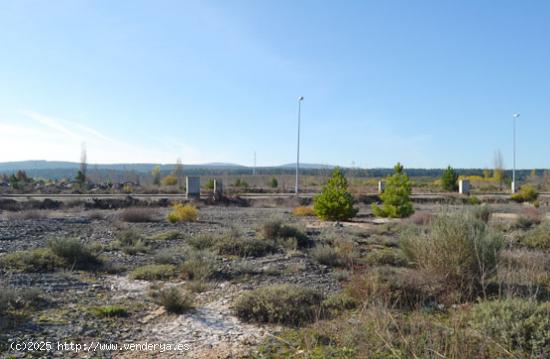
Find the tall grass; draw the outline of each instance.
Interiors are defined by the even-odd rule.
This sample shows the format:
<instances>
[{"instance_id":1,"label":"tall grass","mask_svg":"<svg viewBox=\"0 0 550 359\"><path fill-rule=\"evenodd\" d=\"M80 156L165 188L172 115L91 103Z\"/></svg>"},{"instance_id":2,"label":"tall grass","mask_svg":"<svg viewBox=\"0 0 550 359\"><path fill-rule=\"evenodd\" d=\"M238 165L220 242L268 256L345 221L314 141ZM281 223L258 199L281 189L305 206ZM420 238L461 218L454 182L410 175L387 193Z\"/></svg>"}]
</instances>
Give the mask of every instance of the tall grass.
<instances>
[{"instance_id":1,"label":"tall grass","mask_svg":"<svg viewBox=\"0 0 550 359\"><path fill-rule=\"evenodd\" d=\"M498 254L504 242L500 235L490 232L486 224L468 213L461 212L452 214L444 213L434 219L427 232L410 235L402 240L401 245L407 259L417 268L440 278L450 289L454 290L460 299L472 299L481 289L486 296L486 288L489 277L495 274Z\"/></svg>"}]
</instances>

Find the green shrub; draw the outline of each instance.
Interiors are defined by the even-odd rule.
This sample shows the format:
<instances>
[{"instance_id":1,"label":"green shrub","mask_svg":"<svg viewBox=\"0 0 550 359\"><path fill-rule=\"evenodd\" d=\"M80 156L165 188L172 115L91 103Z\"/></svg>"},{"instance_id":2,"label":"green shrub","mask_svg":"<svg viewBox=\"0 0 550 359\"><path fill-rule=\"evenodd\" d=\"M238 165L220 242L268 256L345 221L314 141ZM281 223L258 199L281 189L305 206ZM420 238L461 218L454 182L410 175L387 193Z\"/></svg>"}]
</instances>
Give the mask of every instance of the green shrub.
<instances>
[{"instance_id":1,"label":"green shrub","mask_svg":"<svg viewBox=\"0 0 550 359\"><path fill-rule=\"evenodd\" d=\"M62 259L66 264L66 266L78 269L84 269L96 267L101 263L97 253L100 249L84 245L78 238L68 238L59 237L51 239L48 243L48 246L52 253Z\"/></svg>"},{"instance_id":2,"label":"green shrub","mask_svg":"<svg viewBox=\"0 0 550 359\"><path fill-rule=\"evenodd\" d=\"M518 299L508 299L506 300L492 301L479 303L474 306L471 313L471 326L478 331L484 336L490 336L497 342L502 345L515 352L524 353L533 358L544 357L550 353L550 303L540 303Z\"/></svg>"},{"instance_id":3,"label":"green shrub","mask_svg":"<svg viewBox=\"0 0 550 359\"><path fill-rule=\"evenodd\" d=\"M149 237L150 240L157 241L163 241L179 239L183 239L184 237L183 233L179 231L175 230L171 231L167 231L158 233Z\"/></svg>"},{"instance_id":4,"label":"green shrub","mask_svg":"<svg viewBox=\"0 0 550 359\"><path fill-rule=\"evenodd\" d=\"M515 227L522 229L528 229L537 225L541 223L541 214L537 208L532 207L524 208L522 212L515 222Z\"/></svg>"},{"instance_id":5,"label":"green shrub","mask_svg":"<svg viewBox=\"0 0 550 359\"><path fill-rule=\"evenodd\" d=\"M435 302L447 302L451 303L454 298L449 301L440 276L418 270L406 268L387 267L384 266L380 267L375 267L361 274L355 276L350 279L346 287L351 296L360 302L375 305L381 305L386 307L408 309L417 309L426 306L431 305Z\"/></svg>"},{"instance_id":6,"label":"green shrub","mask_svg":"<svg viewBox=\"0 0 550 359\"><path fill-rule=\"evenodd\" d=\"M441 178L441 185L443 190L446 191L450 192L454 192L458 190L458 173L449 165L444 171Z\"/></svg>"},{"instance_id":7,"label":"green shrub","mask_svg":"<svg viewBox=\"0 0 550 359\"><path fill-rule=\"evenodd\" d=\"M541 250L548 253L550 252L550 221L545 221L540 225L529 231L521 238L520 242L521 244L530 248Z\"/></svg>"},{"instance_id":8,"label":"green shrub","mask_svg":"<svg viewBox=\"0 0 550 359\"><path fill-rule=\"evenodd\" d=\"M261 240L253 238L244 238L232 236L225 236L216 243L215 247L220 255L234 255L242 257L258 257L267 255L276 251L275 245L265 240Z\"/></svg>"},{"instance_id":9,"label":"green shrub","mask_svg":"<svg viewBox=\"0 0 550 359\"><path fill-rule=\"evenodd\" d=\"M323 318L328 318L335 317L341 314L342 312L356 308L359 304L357 300L350 295L347 291L342 291L335 293L333 293L328 296L322 301L321 306L323 314Z\"/></svg>"},{"instance_id":10,"label":"green shrub","mask_svg":"<svg viewBox=\"0 0 550 359\"><path fill-rule=\"evenodd\" d=\"M278 180L274 177L273 176L269 182L269 186L272 188L277 188L278 186Z\"/></svg>"},{"instance_id":11,"label":"green shrub","mask_svg":"<svg viewBox=\"0 0 550 359\"><path fill-rule=\"evenodd\" d=\"M332 267L343 267L345 264L341 257L336 249L328 245L319 245L311 250L311 255L316 262L320 264Z\"/></svg>"},{"instance_id":12,"label":"green shrub","mask_svg":"<svg viewBox=\"0 0 550 359\"><path fill-rule=\"evenodd\" d=\"M216 268L215 259L210 252L202 251L193 251L188 254L188 257L181 267L181 274L184 279L195 280L206 280L211 278L217 273Z\"/></svg>"},{"instance_id":13,"label":"green shrub","mask_svg":"<svg viewBox=\"0 0 550 359\"><path fill-rule=\"evenodd\" d=\"M372 203L372 209L375 216L379 217L402 218L410 216L414 211L410 197L412 190L411 184L408 176L403 171L403 167L399 162L394 168L394 174L388 178L384 191L380 196L383 203L382 207Z\"/></svg>"},{"instance_id":14,"label":"green shrub","mask_svg":"<svg viewBox=\"0 0 550 359\"><path fill-rule=\"evenodd\" d=\"M367 264L374 266L386 265L395 266L406 266L408 263L406 258L402 250L398 248L385 248L381 249L378 249L371 251L367 254L365 259Z\"/></svg>"},{"instance_id":15,"label":"green shrub","mask_svg":"<svg viewBox=\"0 0 550 359\"><path fill-rule=\"evenodd\" d=\"M245 292L238 297L234 303L233 308L237 317L246 322L271 323L291 325L300 325L314 321L318 315L323 297L320 293L312 289L289 285L275 285L277 286L264 287Z\"/></svg>"},{"instance_id":16,"label":"green shrub","mask_svg":"<svg viewBox=\"0 0 550 359\"><path fill-rule=\"evenodd\" d=\"M314 197L314 203L313 208L316 215L322 220L339 221L344 221L355 217L358 211L354 206L355 201L352 196L348 191L348 183L340 168L335 168L331 177L326 185L320 194Z\"/></svg>"},{"instance_id":17,"label":"green shrub","mask_svg":"<svg viewBox=\"0 0 550 359\"><path fill-rule=\"evenodd\" d=\"M201 250L211 248L217 243L219 239L219 235L207 234L199 234L188 238L187 240L187 244L196 249Z\"/></svg>"},{"instance_id":18,"label":"green shrub","mask_svg":"<svg viewBox=\"0 0 550 359\"><path fill-rule=\"evenodd\" d=\"M214 179L210 178L211 179L208 179L204 186L205 189L209 190L213 190L214 188Z\"/></svg>"},{"instance_id":19,"label":"green shrub","mask_svg":"<svg viewBox=\"0 0 550 359\"><path fill-rule=\"evenodd\" d=\"M133 230L125 230L117 233L117 240L115 243L115 247L119 248L126 253L130 255L133 255L137 253L146 253L149 249L147 245L145 237Z\"/></svg>"},{"instance_id":20,"label":"green shrub","mask_svg":"<svg viewBox=\"0 0 550 359\"><path fill-rule=\"evenodd\" d=\"M518 192L512 195L511 199L517 202L535 202L537 199L539 194L535 187L531 185L523 185Z\"/></svg>"},{"instance_id":21,"label":"green shrub","mask_svg":"<svg viewBox=\"0 0 550 359\"><path fill-rule=\"evenodd\" d=\"M161 181L162 185L165 186L173 186L177 185L178 181L178 180L177 176L171 174L164 177Z\"/></svg>"},{"instance_id":22,"label":"green shrub","mask_svg":"<svg viewBox=\"0 0 550 359\"><path fill-rule=\"evenodd\" d=\"M477 197L472 195L468 197L467 202L470 205L477 205L481 204L481 200Z\"/></svg>"},{"instance_id":23,"label":"green shrub","mask_svg":"<svg viewBox=\"0 0 550 359\"><path fill-rule=\"evenodd\" d=\"M185 254L181 248L166 248L158 251L154 256L154 260L156 264L169 264L178 265L184 262L185 258Z\"/></svg>"},{"instance_id":24,"label":"green shrub","mask_svg":"<svg viewBox=\"0 0 550 359\"><path fill-rule=\"evenodd\" d=\"M424 234L412 235L402 239L401 246L408 260L418 268L434 275L444 278L447 285L465 298L472 298L482 286L484 289L488 279L495 272L498 253L502 247L503 241L501 236L489 232L485 223L463 213L442 214L433 221L428 232Z\"/></svg>"},{"instance_id":25,"label":"green shrub","mask_svg":"<svg viewBox=\"0 0 550 359\"><path fill-rule=\"evenodd\" d=\"M48 248L37 248L35 249L25 250L6 254L0 258L0 266L5 269L26 272L49 272L64 266L64 262Z\"/></svg>"},{"instance_id":26,"label":"green shrub","mask_svg":"<svg viewBox=\"0 0 550 359\"><path fill-rule=\"evenodd\" d=\"M6 315L11 310L19 310L24 308L31 309L35 308L44 300L42 291L36 288L18 288L4 285L0 281L0 326L2 323L2 316Z\"/></svg>"},{"instance_id":27,"label":"green shrub","mask_svg":"<svg viewBox=\"0 0 550 359\"><path fill-rule=\"evenodd\" d=\"M180 314L186 312L194 308L193 302L193 298L189 295L183 294L178 288L172 287L171 288L165 289L159 292L158 296L158 300L159 304L163 306L166 310L171 313Z\"/></svg>"},{"instance_id":28,"label":"green shrub","mask_svg":"<svg viewBox=\"0 0 550 359\"><path fill-rule=\"evenodd\" d=\"M235 182L234 185L235 187L239 187L246 188L249 186L247 182L246 181L241 179L242 178L238 178Z\"/></svg>"},{"instance_id":29,"label":"green shrub","mask_svg":"<svg viewBox=\"0 0 550 359\"><path fill-rule=\"evenodd\" d=\"M368 306L354 314L322 321L305 328L283 330L275 336L269 336L257 348L259 358L304 358L319 359L323 358L340 359L365 358L387 359L392 358L414 358L431 359L435 358L478 359L509 358L513 356L493 342L467 328L466 320L460 315L450 317L431 314L427 311L417 311L404 313L380 306Z\"/></svg>"},{"instance_id":30,"label":"green shrub","mask_svg":"<svg viewBox=\"0 0 550 359\"><path fill-rule=\"evenodd\" d=\"M514 227L520 229L526 230L531 228L537 224L539 224L531 218L530 218L526 216L522 216L520 215L516 220L514 224Z\"/></svg>"},{"instance_id":31,"label":"green shrub","mask_svg":"<svg viewBox=\"0 0 550 359\"><path fill-rule=\"evenodd\" d=\"M136 268L130 273L130 277L134 279L145 280L150 280L148 281L157 280L164 280L172 278L176 275L176 266L169 264L153 264L151 265L146 265Z\"/></svg>"},{"instance_id":32,"label":"green shrub","mask_svg":"<svg viewBox=\"0 0 550 359\"><path fill-rule=\"evenodd\" d=\"M485 222L483 223L488 223L492 212L491 208L486 204L481 205L481 206L473 208L471 211L472 216L476 219Z\"/></svg>"},{"instance_id":33,"label":"green shrub","mask_svg":"<svg viewBox=\"0 0 550 359\"><path fill-rule=\"evenodd\" d=\"M115 305L105 305L107 306L95 307L90 308L90 312L96 316L99 317L103 318L108 317L106 318L119 317L125 317L129 314L128 313L127 309L123 307Z\"/></svg>"},{"instance_id":34,"label":"green shrub","mask_svg":"<svg viewBox=\"0 0 550 359\"><path fill-rule=\"evenodd\" d=\"M264 239L271 240L276 242L280 242L282 240L287 240L291 239L295 240L297 248L304 248L309 246L310 244L309 238L302 232L295 227L287 225L283 225L281 221L277 220L272 220L264 223L261 229L261 234Z\"/></svg>"}]
</instances>

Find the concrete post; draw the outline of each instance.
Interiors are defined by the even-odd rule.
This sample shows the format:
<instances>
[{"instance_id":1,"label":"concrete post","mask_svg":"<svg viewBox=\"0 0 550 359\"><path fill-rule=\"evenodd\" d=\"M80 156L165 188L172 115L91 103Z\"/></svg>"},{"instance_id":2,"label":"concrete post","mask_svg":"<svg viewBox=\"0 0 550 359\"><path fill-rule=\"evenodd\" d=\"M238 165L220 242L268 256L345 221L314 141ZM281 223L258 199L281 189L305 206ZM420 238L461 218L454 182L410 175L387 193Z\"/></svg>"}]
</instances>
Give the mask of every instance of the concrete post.
<instances>
[{"instance_id":1,"label":"concrete post","mask_svg":"<svg viewBox=\"0 0 550 359\"><path fill-rule=\"evenodd\" d=\"M196 176L187 176L186 179L186 197L189 199L199 199L200 197L200 177Z\"/></svg>"},{"instance_id":2,"label":"concrete post","mask_svg":"<svg viewBox=\"0 0 550 359\"><path fill-rule=\"evenodd\" d=\"M470 192L470 181L468 180L459 180L459 193L462 194L469 194Z\"/></svg>"},{"instance_id":3,"label":"concrete post","mask_svg":"<svg viewBox=\"0 0 550 359\"><path fill-rule=\"evenodd\" d=\"M213 195L214 193L215 198L219 198L219 197L223 196L223 183L221 180L217 179L215 179L214 182Z\"/></svg>"},{"instance_id":4,"label":"concrete post","mask_svg":"<svg viewBox=\"0 0 550 359\"><path fill-rule=\"evenodd\" d=\"M385 182L383 181L379 181L378 184L378 193L380 194L384 192L385 188Z\"/></svg>"}]
</instances>

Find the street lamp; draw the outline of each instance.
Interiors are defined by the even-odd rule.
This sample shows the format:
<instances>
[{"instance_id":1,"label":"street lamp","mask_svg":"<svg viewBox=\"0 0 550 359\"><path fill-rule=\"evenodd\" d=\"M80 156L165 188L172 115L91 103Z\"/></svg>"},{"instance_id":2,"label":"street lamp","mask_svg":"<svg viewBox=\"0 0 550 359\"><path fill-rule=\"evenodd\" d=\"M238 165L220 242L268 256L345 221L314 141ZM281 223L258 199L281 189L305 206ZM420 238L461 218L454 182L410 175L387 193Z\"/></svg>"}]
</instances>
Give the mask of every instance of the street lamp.
<instances>
[{"instance_id":1,"label":"street lamp","mask_svg":"<svg viewBox=\"0 0 550 359\"><path fill-rule=\"evenodd\" d=\"M305 98L301 95L298 99L298 123L297 150L296 170L295 189L295 194L298 195L299 191L299 167L300 145L300 131L301 109L301 103L304 99Z\"/></svg>"},{"instance_id":2,"label":"street lamp","mask_svg":"<svg viewBox=\"0 0 550 359\"><path fill-rule=\"evenodd\" d=\"M513 116L513 176L512 180L511 189L512 193L516 193L516 179L515 175L516 165L516 120L520 117L520 113L514 113Z\"/></svg>"}]
</instances>

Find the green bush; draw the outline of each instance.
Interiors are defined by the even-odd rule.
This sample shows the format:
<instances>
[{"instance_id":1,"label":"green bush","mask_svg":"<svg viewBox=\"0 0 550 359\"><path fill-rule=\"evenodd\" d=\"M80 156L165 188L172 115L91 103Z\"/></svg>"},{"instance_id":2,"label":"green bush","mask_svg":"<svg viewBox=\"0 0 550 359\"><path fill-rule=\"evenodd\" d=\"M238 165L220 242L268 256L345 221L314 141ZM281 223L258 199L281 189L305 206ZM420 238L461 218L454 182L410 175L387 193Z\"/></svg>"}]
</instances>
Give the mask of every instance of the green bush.
<instances>
[{"instance_id":1,"label":"green bush","mask_svg":"<svg viewBox=\"0 0 550 359\"><path fill-rule=\"evenodd\" d=\"M95 316L104 318L121 317L125 317L129 314L128 313L127 309L123 307L115 305L106 305L108 306L94 307L90 308L90 312L95 315Z\"/></svg>"},{"instance_id":2,"label":"green bush","mask_svg":"<svg viewBox=\"0 0 550 359\"><path fill-rule=\"evenodd\" d=\"M467 200L467 203L470 205L477 205L481 204L481 200L476 196L469 196Z\"/></svg>"},{"instance_id":3,"label":"green bush","mask_svg":"<svg viewBox=\"0 0 550 359\"><path fill-rule=\"evenodd\" d=\"M502 247L503 241L501 236L489 232L485 223L464 213L457 213L453 214L442 214L433 221L428 232L415 235L414 234L402 239L401 246L408 260L418 268L433 275L442 277L449 288L455 289L459 296L469 299L476 295L481 287L485 288L488 278L495 273L498 253Z\"/></svg>"},{"instance_id":4,"label":"green bush","mask_svg":"<svg viewBox=\"0 0 550 359\"><path fill-rule=\"evenodd\" d=\"M346 266L344 262L336 249L328 245L319 245L311 250L311 255L314 260L318 263L324 265L332 267L341 267Z\"/></svg>"},{"instance_id":5,"label":"green bush","mask_svg":"<svg viewBox=\"0 0 550 359\"><path fill-rule=\"evenodd\" d=\"M185 258L185 254L183 248L176 248L172 247L170 248L165 248L157 252L154 256L154 260L156 264L169 264L178 265L184 262Z\"/></svg>"},{"instance_id":6,"label":"green bush","mask_svg":"<svg viewBox=\"0 0 550 359\"><path fill-rule=\"evenodd\" d=\"M521 238L520 242L521 244L530 248L541 250L545 252L550 253L550 221L545 221L540 225L529 231Z\"/></svg>"},{"instance_id":7,"label":"green bush","mask_svg":"<svg viewBox=\"0 0 550 359\"><path fill-rule=\"evenodd\" d=\"M328 296L322 301L321 306L323 314L323 318L328 318L335 317L341 314L342 312L356 308L359 304L357 300L350 295L347 291L339 291L341 292L334 293Z\"/></svg>"},{"instance_id":8,"label":"green bush","mask_svg":"<svg viewBox=\"0 0 550 359\"><path fill-rule=\"evenodd\" d=\"M187 244L196 249L201 250L211 248L217 243L219 239L219 235L207 234L199 234L188 238L187 240Z\"/></svg>"},{"instance_id":9,"label":"green bush","mask_svg":"<svg viewBox=\"0 0 550 359\"><path fill-rule=\"evenodd\" d=\"M539 194L535 187L531 185L523 185L518 192L512 195L511 199L517 202L535 202L537 199Z\"/></svg>"},{"instance_id":10,"label":"green bush","mask_svg":"<svg viewBox=\"0 0 550 359\"><path fill-rule=\"evenodd\" d=\"M302 232L295 227L287 225L283 225L281 221L277 220L272 220L264 223L261 229L261 234L264 239L271 240L276 242L280 242L282 240L288 240L290 239L295 240L297 248L304 248L309 246L310 242L308 237Z\"/></svg>"},{"instance_id":11,"label":"green bush","mask_svg":"<svg viewBox=\"0 0 550 359\"><path fill-rule=\"evenodd\" d=\"M271 323L291 325L299 326L303 324L312 322L317 318L323 298L320 293L312 289L289 285L278 285L274 286L264 287L245 292L238 297L235 302L233 308L237 317L246 322Z\"/></svg>"},{"instance_id":12,"label":"green bush","mask_svg":"<svg viewBox=\"0 0 550 359\"><path fill-rule=\"evenodd\" d=\"M135 279L152 281L153 280L164 280L172 278L176 275L176 266L169 264L152 264L150 265L146 265L135 268L130 274L131 278Z\"/></svg>"},{"instance_id":13,"label":"green bush","mask_svg":"<svg viewBox=\"0 0 550 359\"><path fill-rule=\"evenodd\" d=\"M216 266L215 259L212 254L206 251L194 251L189 253L188 252L187 260L183 264L180 269L182 275L184 279L195 280L206 280L212 278L216 273Z\"/></svg>"},{"instance_id":14,"label":"green bush","mask_svg":"<svg viewBox=\"0 0 550 359\"><path fill-rule=\"evenodd\" d=\"M275 246L270 242L253 238L246 238L231 236L225 236L216 243L215 247L220 255L234 255L242 257L258 257L267 255L276 251Z\"/></svg>"},{"instance_id":15,"label":"green bush","mask_svg":"<svg viewBox=\"0 0 550 359\"><path fill-rule=\"evenodd\" d=\"M186 312L194 308L193 302L193 298L191 296L183 294L180 290L174 287L170 287L172 288L165 289L159 292L158 296L158 300L159 304L163 306L166 310L171 313L180 314Z\"/></svg>"},{"instance_id":16,"label":"green bush","mask_svg":"<svg viewBox=\"0 0 550 359\"><path fill-rule=\"evenodd\" d=\"M92 268L97 266L101 263L97 253L100 249L84 245L78 238L68 238L59 237L51 239L48 243L48 246L53 254L61 258L66 264L66 266L78 269Z\"/></svg>"},{"instance_id":17,"label":"green bush","mask_svg":"<svg viewBox=\"0 0 550 359\"><path fill-rule=\"evenodd\" d=\"M169 240L182 239L184 238L184 234L182 232L175 230L171 230L173 231L167 231L158 233L149 237L150 240L157 241L165 241Z\"/></svg>"},{"instance_id":18,"label":"green bush","mask_svg":"<svg viewBox=\"0 0 550 359\"><path fill-rule=\"evenodd\" d=\"M492 212L491 208L486 204L481 205L481 206L473 208L471 211L472 216L476 219L485 222L483 223L488 223Z\"/></svg>"},{"instance_id":19,"label":"green bush","mask_svg":"<svg viewBox=\"0 0 550 359\"><path fill-rule=\"evenodd\" d=\"M24 308L34 308L42 302L43 302L43 292L36 288L15 288L10 286L6 286L0 283L0 325L2 324L2 319L1 317L11 310L18 310Z\"/></svg>"},{"instance_id":20,"label":"green bush","mask_svg":"<svg viewBox=\"0 0 550 359\"><path fill-rule=\"evenodd\" d=\"M213 190L214 188L214 179L210 178L211 179L208 179L204 186L205 189L209 190Z\"/></svg>"},{"instance_id":21,"label":"green bush","mask_svg":"<svg viewBox=\"0 0 550 359\"><path fill-rule=\"evenodd\" d=\"M133 255L137 253L146 253L149 249L147 245L146 240L142 235L133 230L125 230L117 233L117 240L115 243L115 247L120 248L124 252L130 255Z\"/></svg>"},{"instance_id":22,"label":"green bush","mask_svg":"<svg viewBox=\"0 0 550 359\"><path fill-rule=\"evenodd\" d=\"M64 262L48 248L37 248L35 249L25 250L6 254L0 258L0 266L5 269L26 272L49 272L64 266Z\"/></svg>"},{"instance_id":23,"label":"green bush","mask_svg":"<svg viewBox=\"0 0 550 359\"><path fill-rule=\"evenodd\" d=\"M372 203L372 209L375 216L379 217L402 218L410 216L414 211L410 197L412 190L411 184L408 176L403 171L403 167L399 162L394 168L394 174L388 178L384 191L380 196L383 203L382 207Z\"/></svg>"},{"instance_id":24,"label":"green bush","mask_svg":"<svg viewBox=\"0 0 550 359\"><path fill-rule=\"evenodd\" d=\"M458 190L458 173L449 165L445 170L442 175L441 180L441 185L444 191L453 192L454 192Z\"/></svg>"},{"instance_id":25,"label":"green bush","mask_svg":"<svg viewBox=\"0 0 550 359\"><path fill-rule=\"evenodd\" d=\"M319 195L315 196L313 208L316 215L322 220L343 221L353 218L359 210L353 206L355 202L352 195L348 191L348 182L340 169L336 168L333 172L332 175L327 184Z\"/></svg>"},{"instance_id":26,"label":"green bush","mask_svg":"<svg viewBox=\"0 0 550 359\"><path fill-rule=\"evenodd\" d=\"M478 331L484 336L490 336L497 342L514 352L524 353L533 358L546 357L550 352L550 303L539 303L532 301L517 299L508 299L505 300L482 302L475 305L472 310L470 323L472 327Z\"/></svg>"},{"instance_id":27,"label":"green bush","mask_svg":"<svg viewBox=\"0 0 550 359\"><path fill-rule=\"evenodd\" d=\"M278 186L278 180L274 177L273 176L269 182L269 186L272 188L277 188Z\"/></svg>"},{"instance_id":28,"label":"green bush","mask_svg":"<svg viewBox=\"0 0 550 359\"><path fill-rule=\"evenodd\" d=\"M352 297L363 303L375 305L381 305L385 307L408 309L416 309L437 303L448 302L447 295L440 276L414 269L382 266L370 269L364 273L352 277L348 283L346 288Z\"/></svg>"},{"instance_id":29,"label":"green bush","mask_svg":"<svg viewBox=\"0 0 550 359\"><path fill-rule=\"evenodd\" d=\"M367 264L374 266L388 265L393 266L407 266L408 262L401 249L397 248L384 248L382 249L378 249L371 251L367 254L365 259Z\"/></svg>"}]
</instances>

